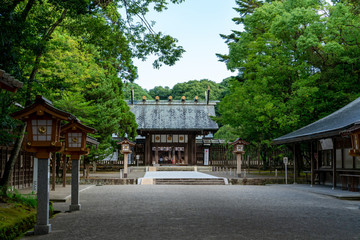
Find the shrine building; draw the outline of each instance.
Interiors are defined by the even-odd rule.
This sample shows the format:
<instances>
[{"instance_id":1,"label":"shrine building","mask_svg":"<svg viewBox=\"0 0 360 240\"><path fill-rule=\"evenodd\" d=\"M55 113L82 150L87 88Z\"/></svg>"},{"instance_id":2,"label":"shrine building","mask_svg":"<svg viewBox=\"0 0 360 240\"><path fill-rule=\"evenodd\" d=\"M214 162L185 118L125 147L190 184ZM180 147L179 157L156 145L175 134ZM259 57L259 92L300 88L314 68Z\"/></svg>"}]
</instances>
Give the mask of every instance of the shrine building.
<instances>
[{"instance_id":1,"label":"shrine building","mask_svg":"<svg viewBox=\"0 0 360 240\"><path fill-rule=\"evenodd\" d=\"M161 100L157 99L153 101L147 101L145 97L140 101L135 102L133 100L128 103L131 111L135 116L138 126L137 131L138 135L136 143L136 156L137 160L143 160L143 165L149 165L156 164L165 165L169 164L176 165L197 165L197 152L196 139L207 135L216 132L219 128L216 122L210 118L215 115L215 108L216 102L205 101L201 103L196 96L193 101L186 101L184 96L181 100L176 101L170 96L168 100Z\"/></svg>"}]
</instances>

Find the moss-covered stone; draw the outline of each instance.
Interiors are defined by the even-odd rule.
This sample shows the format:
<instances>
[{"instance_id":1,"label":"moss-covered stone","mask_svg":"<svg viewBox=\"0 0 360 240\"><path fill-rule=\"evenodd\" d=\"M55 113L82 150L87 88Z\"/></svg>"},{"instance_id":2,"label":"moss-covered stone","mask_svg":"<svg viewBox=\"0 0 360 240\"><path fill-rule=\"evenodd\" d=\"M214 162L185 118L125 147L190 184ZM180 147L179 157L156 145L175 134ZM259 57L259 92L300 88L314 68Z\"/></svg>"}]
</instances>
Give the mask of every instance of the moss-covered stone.
<instances>
[{"instance_id":1,"label":"moss-covered stone","mask_svg":"<svg viewBox=\"0 0 360 240\"><path fill-rule=\"evenodd\" d=\"M14 203L0 203L0 239L13 239L29 229L33 227L36 222L36 209L27 206L22 204Z\"/></svg>"}]
</instances>

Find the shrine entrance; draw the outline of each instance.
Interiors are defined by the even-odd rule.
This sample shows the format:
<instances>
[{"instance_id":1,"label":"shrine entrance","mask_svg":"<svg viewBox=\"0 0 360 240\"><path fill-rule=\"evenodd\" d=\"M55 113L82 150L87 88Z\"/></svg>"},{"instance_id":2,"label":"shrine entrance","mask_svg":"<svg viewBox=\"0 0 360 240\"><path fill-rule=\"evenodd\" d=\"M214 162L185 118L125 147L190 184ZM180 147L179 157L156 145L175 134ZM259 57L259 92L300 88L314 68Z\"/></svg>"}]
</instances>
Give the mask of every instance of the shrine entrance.
<instances>
[{"instance_id":1,"label":"shrine entrance","mask_svg":"<svg viewBox=\"0 0 360 240\"><path fill-rule=\"evenodd\" d=\"M195 161L195 144L195 135L191 134L177 133L168 134L154 133L148 133L148 137L146 139L145 148L145 158L150 160L146 163L149 164L172 165L187 165L194 163L191 161ZM149 146L148 149L146 146Z\"/></svg>"},{"instance_id":2,"label":"shrine entrance","mask_svg":"<svg viewBox=\"0 0 360 240\"><path fill-rule=\"evenodd\" d=\"M159 147L152 147L152 159L154 159L154 164L167 165L187 165L188 163L188 159L186 156L185 150L185 146L181 147L177 147L171 146L173 147L167 147L161 146Z\"/></svg>"}]
</instances>

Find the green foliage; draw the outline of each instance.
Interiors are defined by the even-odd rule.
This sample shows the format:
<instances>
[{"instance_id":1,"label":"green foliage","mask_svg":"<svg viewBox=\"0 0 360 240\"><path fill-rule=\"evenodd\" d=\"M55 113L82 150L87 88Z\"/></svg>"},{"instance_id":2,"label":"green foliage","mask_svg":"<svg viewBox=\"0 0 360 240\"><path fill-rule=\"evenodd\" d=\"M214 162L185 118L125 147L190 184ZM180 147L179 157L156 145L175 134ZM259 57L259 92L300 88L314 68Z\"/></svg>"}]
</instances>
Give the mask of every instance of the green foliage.
<instances>
[{"instance_id":1,"label":"green foliage","mask_svg":"<svg viewBox=\"0 0 360 240\"><path fill-rule=\"evenodd\" d=\"M157 86L152 89L149 90L149 95L154 99L158 96L160 100L167 100L169 96L171 96L172 95L171 90L170 88L166 86L165 87L159 86Z\"/></svg>"},{"instance_id":2,"label":"green foliage","mask_svg":"<svg viewBox=\"0 0 360 240\"><path fill-rule=\"evenodd\" d=\"M210 100L220 100L225 94L227 88L225 82L219 84L213 81L205 79L200 80L193 80L186 82L177 84L171 89L168 87L157 86L149 90L149 95L153 98L159 95L160 100L167 100L170 95L176 100L180 100L183 95L188 100L193 100L197 95L199 98L199 100L205 100L205 91L207 95L208 86L210 89Z\"/></svg>"},{"instance_id":3,"label":"green foliage","mask_svg":"<svg viewBox=\"0 0 360 240\"><path fill-rule=\"evenodd\" d=\"M14 239L29 229L33 227L36 222L36 208L31 208L25 205L10 203L4 203L0 209L0 238L5 240L10 239Z\"/></svg>"},{"instance_id":4,"label":"green foliage","mask_svg":"<svg viewBox=\"0 0 360 240\"><path fill-rule=\"evenodd\" d=\"M197 81L198 80L193 80L183 83L179 83L175 85L174 86L171 93L174 99L181 99L182 95L183 96L187 97L185 98L191 100L196 96L198 96L200 100L204 100L205 98L205 92L207 92L209 86L210 88L210 100L219 100L221 97L224 90L223 86L212 81L205 79L204 79Z\"/></svg>"},{"instance_id":5,"label":"green foliage","mask_svg":"<svg viewBox=\"0 0 360 240\"><path fill-rule=\"evenodd\" d=\"M123 89L124 95L124 99L129 100L131 100L131 88L133 89L134 93L134 100L142 100L142 97L145 96L148 100L152 100L153 98L147 91L137 84L135 83L125 83L125 85Z\"/></svg>"},{"instance_id":6,"label":"green foliage","mask_svg":"<svg viewBox=\"0 0 360 240\"><path fill-rule=\"evenodd\" d=\"M73 114L85 124L98 129L96 136L101 144L94 153L89 155L88 159L98 159L106 153L111 145L111 134L115 133L121 136L126 133L131 137L136 137L136 124L135 119L124 100L123 82L133 82L137 77L137 68L133 64L133 57L145 59L147 55L152 54L158 56L153 65L158 68L163 64L172 65L179 59L184 51L182 47L176 45L178 41L170 36L154 32L151 26L144 17L151 7L159 11L165 10L169 3L180 3L184 0L97 1L85 0L78 1L31 0L27 1L6 1L0 5L0 45L2 52L0 59L0 67L20 80L24 82L24 86L14 98L4 97L1 91L1 99L6 98L11 100L2 102L0 119L7 134L1 134L0 142L12 142L12 136L7 133L15 126L8 116L14 109L8 110L11 103L16 101L27 106L35 96L40 94L53 101L55 106Z\"/></svg>"},{"instance_id":7,"label":"green foliage","mask_svg":"<svg viewBox=\"0 0 360 240\"><path fill-rule=\"evenodd\" d=\"M21 204L31 208L36 208L37 204L36 195L23 195L19 193L19 192L15 190L15 191L7 193L7 201L10 202Z\"/></svg>"},{"instance_id":8,"label":"green foliage","mask_svg":"<svg viewBox=\"0 0 360 240\"><path fill-rule=\"evenodd\" d=\"M236 140L239 136L238 134L238 130L229 125L223 125L225 126L221 126L217 132L215 133L214 138L217 139L223 139L227 141L225 142L232 142Z\"/></svg>"},{"instance_id":9,"label":"green foliage","mask_svg":"<svg viewBox=\"0 0 360 240\"><path fill-rule=\"evenodd\" d=\"M304 1L287 0L283 1L271 1L271 4L258 1L238 1L240 18L234 21L244 23L244 30L240 32L234 31L232 36L228 38L229 54L220 56L230 70L238 70L241 74L238 79L228 80L229 92L218 105L221 116L217 118L218 122L238 129L239 136L255 144L264 159L271 148L270 143L275 138L295 130L331 113L358 97L360 86L359 76L360 64L359 58L360 50L357 40L360 36L360 17L354 13L351 4L338 3L333 6L328 5L325 1L311 0ZM243 2L255 4L244 6Z\"/></svg>"},{"instance_id":10,"label":"green foliage","mask_svg":"<svg viewBox=\"0 0 360 240\"><path fill-rule=\"evenodd\" d=\"M5 91L4 90L0 90L0 145L2 146L11 144L16 136L12 134L15 130L17 125L15 120L8 115L13 111L14 111L14 101L13 94Z\"/></svg>"}]
</instances>

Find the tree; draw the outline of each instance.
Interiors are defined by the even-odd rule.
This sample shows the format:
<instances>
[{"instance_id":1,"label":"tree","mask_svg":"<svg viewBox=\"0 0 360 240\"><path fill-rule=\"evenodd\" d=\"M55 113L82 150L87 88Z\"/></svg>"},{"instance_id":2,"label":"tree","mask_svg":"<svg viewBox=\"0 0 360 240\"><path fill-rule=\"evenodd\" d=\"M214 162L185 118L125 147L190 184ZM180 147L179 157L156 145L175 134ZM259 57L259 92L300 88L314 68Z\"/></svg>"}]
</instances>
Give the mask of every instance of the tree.
<instances>
[{"instance_id":1,"label":"tree","mask_svg":"<svg viewBox=\"0 0 360 240\"><path fill-rule=\"evenodd\" d=\"M149 92L142 88L142 87L135 83L125 83L125 85L123 89L124 93L124 98L128 100L131 100L131 88L133 89L134 93L134 100L142 100L142 97L145 96L149 100L153 99L153 98L149 93Z\"/></svg>"},{"instance_id":2,"label":"tree","mask_svg":"<svg viewBox=\"0 0 360 240\"><path fill-rule=\"evenodd\" d=\"M149 90L149 95L154 99L155 99L157 95L160 99L161 100L167 100L168 98L171 94L171 89L167 86L163 87L161 86L157 86L152 89Z\"/></svg>"},{"instance_id":3,"label":"tree","mask_svg":"<svg viewBox=\"0 0 360 240\"><path fill-rule=\"evenodd\" d=\"M220 60L226 60L227 67L231 70L237 70L242 73L242 78L230 81L230 93L218 104L221 115L217 120L223 124L228 124L238 130L239 135L257 145L264 161L266 161L267 152L273 148L270 144L273 139L297 129L329 114L359 96L358 90L360 86L358 53L360 49L356 39L360 36L359 25L359 16L352 13L352 7L342 3L331 6L323 1L312 0L306 1L285 0L262 4L243 15L241 21L244 25L244 30L236 34L235 41L228 41L229 53Z\"/></svg>"},{"instance_id":4,"label":"tree","mask_svg":"<svg viewBox=\"0 0 360 240\"><path fill-rule=\"evenodd\" d=\"M200 80L193 80L183 83L179 83L175 85L174 86L171 92L172 95L174 99L181 99L182 95L183 96L187 97L185 98L191 100L196 96L198 96L200 100L204 100L205 98L205 91L207 95L207 91L209 86L210 88L210 100L219 100L221 97L224 90L224 87L217 83L213 81L211 81L207 79L204 79Z\"/></svg>"},{"instance_id":5,"label":"tree","mask_svg":"<svg viewBox=\"0 0 360 240\"><path fill-rule=\"evenodd\" d=\"M179 3L183 0L151 0L129 1L122 0L112 1L95 1L85 0L77 1L30 0L26 1L5 1L0 6L0 36L2 53L0 57L0 67L20 80L24 82L24 87L10 102L17 101L25 105L29 105L33 96L40 93L53 100L55 104L60 103L70 103L71 109L81 115L81 107L86 107L89 112L82 119L95 117L87 121L101 130L99 135L105 144L110 139L106 134L116 128L118 133L128 132L131 136L135 136L136 123L126 104L123 100L122 87L122 79L132 81L137 77L136 68L133 64L132 58L136 57L144 59L150 54L158 56L154 63L154 67L159 67L163 64L172 65L180 58L184 50L176 44L177 40L169 36L154 32L144 16L152 5L159 12L165 9L168 3ZM79 56L75 58L70 58L71 53L64 54L55 50L63 47L50 40L54 38L61 37L72 42L68 47L76 49ZM80 60L83 54L90 61L88 70L86 63L79 61L71 63L72 59ZM126 15L121 15L117 10L121 8L125 10ZM59 70L55 72L47 71L47 67ZM136 16L140 19L141 23L135 23ZM81 75L80 70L85 70L87 75ZM75 72L76 79L69 78ZM58 39L57 43L64 44L65 42ZM58 59L64 61L62 66ZM81 100L86 100L82 105ZM19 135L24 135L24 130ZM45 58L51 62L44 61Z\"/></svg>"}]
</instances>

